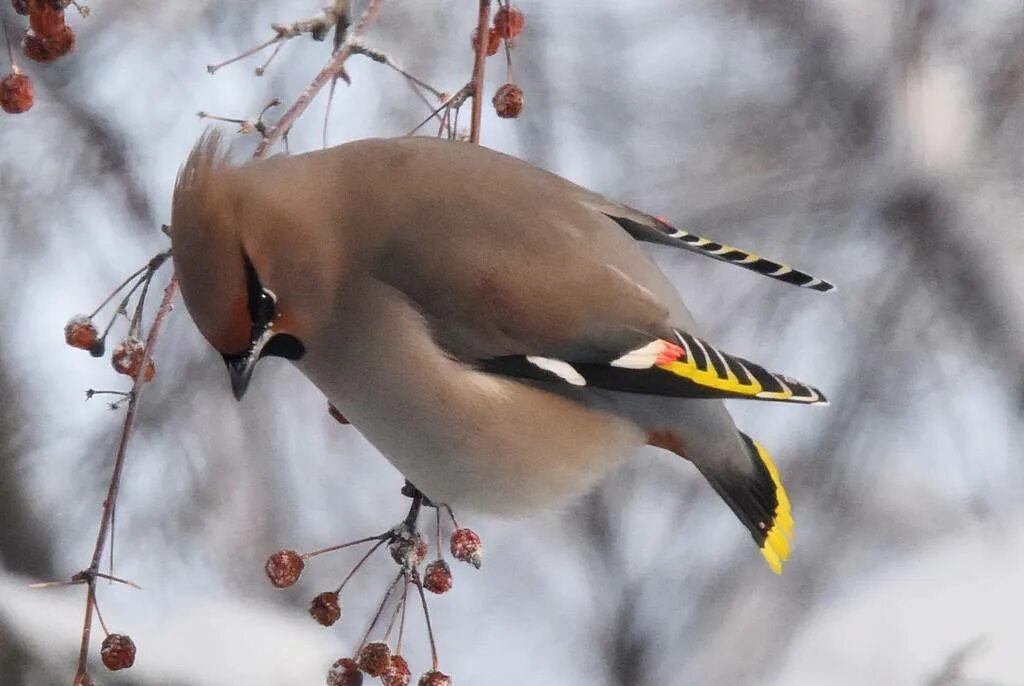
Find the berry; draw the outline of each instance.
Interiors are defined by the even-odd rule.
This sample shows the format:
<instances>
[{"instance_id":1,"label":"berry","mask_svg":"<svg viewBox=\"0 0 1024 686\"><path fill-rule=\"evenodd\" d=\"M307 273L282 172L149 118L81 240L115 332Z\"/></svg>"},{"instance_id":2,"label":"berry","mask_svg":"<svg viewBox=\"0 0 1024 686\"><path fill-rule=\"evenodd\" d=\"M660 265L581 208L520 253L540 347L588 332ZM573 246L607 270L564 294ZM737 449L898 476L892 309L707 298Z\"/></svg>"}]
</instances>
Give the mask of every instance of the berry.
<instances>
[{"instance_id":1,"label":"berry","mask_svg":"<svg viewBox=\"0 0 1024 686\"><path fill-rule=\"evenodd\" d=\"M77 348L88 350L93 348L96 344L99 338L98 331L92 322L90 318L84 315L77 315L68 321L65 327L64 331L66 343L70 346Z\"/></svg>"},{"instance_id":2,"label":"berry","mask_svg":"<svg viewBox=\"0 0 1024 686\"><path fill-rule=\"evenodd\" d=\"M47 0L29 0L29 26L36 35L46 38L56 35L65 24L64 17L64 11L62 6L55 6Z\"/></svg>"},{"instance_id":3,"label":"berry","mask_svg":"<svg viewBox=\"0 0 1024 686\"><path fill-rule=\"evenodd\" d=\"M483 546L480 538L473 530L466 528L461 528L454 531L450 540L450 548L452 556L456 559L471 564L479 570L482 562Z\"/></svg>"},{"instance_id":4,"label":"berry","mask_svg":"<svg viewBox=\"0 0 1024 686\"><path fill-rule=\"evenodd\" d=\"M525 23L525 18L521 10L515 7L507 6L502 6L495 14L493 21L494 25L494 29L501 39L512 39L519 35L523 30Z\"/></svg>"},{"instance_id":5,"label":"berry","mask_svg":"<svg viewBox=\"0 0 1024 686\"><path fill-rule=\"evenodd\" d=\"M34 103L34 84L28 75L16 72L10 72L0 83L0 107L6 112L13 114L22 113L30 109Z\"/></svg>"},{"instance_id":6,"label":"berry","mask_svg":"<svg viewBox=\"0 0 1024 686\"><path fill-rule=\"evenodd\" d=\"M430 592L437 594L444 594L452 588L453 583L451 571L449 565L443 560L435 560L428 564L424 572L423 587Z\"/></svg>"},{"instance_id":7,"label":"berry","mask_svg":"<svg viewBox=\"0 0 1024 686\"><path fill-rule=\"evenodd\" d=\"M394 655L391 659L391 665L388 671L381 677L383 686L408 686L411 679L411 673L405 658L399 655Z\"/></svg>"},{"instance_id":8,"label":"berry","mask_svg":"<svg viewBox=\"0 0 1024 686\"><path fill-rule=\"evenodd\" d=\"M363 680L363 676L358 667L355 661L349 658L341 658L332 665L328 672L326 682L327 686L361 686Z\"/></svg>"},{"instance_id":9,"label":"berry","mask_svg":"<svg viewBox=\"0 0 1024 686\"><path fill-rule=\"evenodd\" d=\"M358 659L358 665L361 670L371 677L378 677L384 675L390 670L392 660L389 647L386 642L370 642L360 649Z\"/></svg>"},{"instance_id":10,"label":"berry","mask_svg":"<svg viewBox=\"0 0 1024 686\"><path fill-rule=\"evenodd\" d=\"M136 656L136 647L130 636L118 634L110 634L102 641L100 654L102 662L109 670L114 671L130 668L133 664Z\"/></svg>"},{"instance_id":11,"label":"berry","mask_svg":"<svg viewBox=\"0 0 1024 686\"><path fill-rule=\"evenodd\" d=\"M49 62L67 54L73 50L75 45L75 33L70 27L63 25L51 33L43 35L28 32L24 37L22 45L23 51L28 58L38 62Z\"/></svg>"},{"instance_id":12,"label":"berry","mask_svg":"<svg viewBox=\"0 0 1024 686\"><path fill-rule=\"evenodd\" d=\"M418 682L418 686L452 686L452 681L449 676L437 670L428 672L421 676Z\"/></svg>"},{"instance_id":13,"label":"berry","mask_svg":"<svg viewBox=\"0 0 1024 686\"><path fill-rule=\"evenodd\" d=\"M494 28L489 28L487 36L486 56L492 56L496 54L500 46L500 37ZM471 43L474 53L479 49L479 28L473 31Z\"/></svg>"},{"instance_id":14,"label":"berry","mask_svg":"<svg viewBox=\"0 0 1024 686\"><path fill-rule=\"evenodd\" d=\"M278 588L286 588L291 586L299 579L305 564L301 556L296 551L284 549L275 553L268 558L265 567L266 574L273 585Z\"/></svg>"},{"instance_id":15,"label":"berry","mask_svg":"<svg viewBox=\"0 0 1024 686\"><path fill-rule=\"evenodd\" d=\"M111 362L114 369L118 372L129 376L134 379L138 376L142 363L145 347L142 341L134 336L128 336L119 343L114 349L111 356ZM155 375L155 365L150 358L145 371L144 381L151 382Z\"/></svg>"},{"instance_id":16,"label":"berry","mask_svg":"<svg viewBox=\"0 0 1024 686\"><path fill-rule=\"evenodd\" d=\"M320 624L324 626L330 626L337 622L341 615L341 608L337 592L323 592L312 599L308 613Z\"/></svg>"},{"instance_id":17,"label":"berry","mask_svg":"<svg viewBox=\"0 0 1024 686\"><path fill-rule=\"evenodd\" d=\"M427 542L425 537L418 533L414 533L411 538L400 536L393 541L389 546L389 551L395 562L409 569L417 567L427 555Z\"/></svg>"},{"instance_id":18,"label":"berry","mask_svg":"<svg viewBox=\"0 0 1024 686\"><path fill-rule=\"evenodd\" d=\"M23 16L29 14L29 5L28 0L11 0L12 5L16 13Z\"/></svg>"},{"instance_id":19,"label":"berry","mask_svg":"<svg viewBox=\"0 0 1024 686\"><path fill-rule=\"evenodd\" d=\"M524 104L524 95L522 90L514 84L510 83L505 83L498 89L493 98L492 102L499 117L506 118L516 118L522 111Z\"/></svg>"}]
</instances>

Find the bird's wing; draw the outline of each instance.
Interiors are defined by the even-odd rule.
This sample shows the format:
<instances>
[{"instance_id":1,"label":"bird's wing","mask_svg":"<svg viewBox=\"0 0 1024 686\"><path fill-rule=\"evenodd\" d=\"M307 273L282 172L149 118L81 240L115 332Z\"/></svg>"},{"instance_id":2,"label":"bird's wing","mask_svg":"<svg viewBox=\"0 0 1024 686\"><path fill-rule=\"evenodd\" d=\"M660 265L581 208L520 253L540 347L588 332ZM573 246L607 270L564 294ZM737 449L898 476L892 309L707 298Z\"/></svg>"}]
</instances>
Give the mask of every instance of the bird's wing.
<instances>
[{"instance_id":1,"label":"bird's wing","mask_svg":"<svg viewBox=\"0 0 1024 686\"><path fill-rule=\"evenodd\" d=\"M731 398L787 402L803 404L828 404L824 394L813 386L774 372L747 360L721 351L697 337L673 327L674 341L656 337L641 346L625 350L619 356L596 363L593 355L586 355L583 362L540 355L514 355L481 360L480 365L484 371L503 375L541 380L557 380L574 385L626 392L686 398Z\"/></svg>"}]
</instances>

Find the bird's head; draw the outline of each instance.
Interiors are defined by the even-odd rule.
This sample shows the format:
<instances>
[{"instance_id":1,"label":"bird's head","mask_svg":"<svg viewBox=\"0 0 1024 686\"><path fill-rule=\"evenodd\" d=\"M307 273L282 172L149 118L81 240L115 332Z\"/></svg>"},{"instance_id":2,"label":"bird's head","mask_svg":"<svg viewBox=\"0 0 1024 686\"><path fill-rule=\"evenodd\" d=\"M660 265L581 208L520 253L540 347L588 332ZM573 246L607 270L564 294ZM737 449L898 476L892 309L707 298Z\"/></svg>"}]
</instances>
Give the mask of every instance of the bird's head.
<instances>
[{"instance_id":1,"label":"bird's head","mask_svg":"<svg viewBox=\"0 0 1024 686\"><path fill-rule=\"evenodd\" d=\"M207 133L197 144L179 174L172 203L172 241L173 257L185 304L203 336L221 354L228 369L234 396L241 400L259 360L270 355L298 361L305 355L307 337L321 312L313 311L325 301L331 275L319 266L325 263L323 252L331 249L306 236L303 221L316 211L296 207L294 179L284 182L285 187L266 182L260 163L233 168L225 159L217 133Z\"/></svg>"}]
</instances>

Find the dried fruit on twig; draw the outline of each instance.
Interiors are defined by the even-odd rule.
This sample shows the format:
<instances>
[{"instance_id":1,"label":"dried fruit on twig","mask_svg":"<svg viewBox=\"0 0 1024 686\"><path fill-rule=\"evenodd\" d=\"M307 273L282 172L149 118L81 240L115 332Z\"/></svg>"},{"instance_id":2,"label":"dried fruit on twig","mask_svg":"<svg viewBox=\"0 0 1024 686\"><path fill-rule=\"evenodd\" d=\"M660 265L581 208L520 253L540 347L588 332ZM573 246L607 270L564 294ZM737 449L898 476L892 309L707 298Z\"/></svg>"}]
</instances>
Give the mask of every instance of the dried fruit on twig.
<instances>
[{"instance_id":1,"label":"dried fruit on twig","mask_svg":"<svg viewBox=\"0 0 1024 686\"><path fill-rule=\"evenodd\" d=\"M23 40L22 46L25 56L37 62L50 62L69 53L74 49L76 40L74 31L68 26L63 25L52 33L44 35L33 33L27 33Z\"/></svg>"},{"instance_id":2,"label":"dried fruit on twig","mask_svg":"<svg viewBox=\"0 0 1024 686\"><path fill-rule=\"evenodd\" d=\"M435 560L428 564L424 572L423 583L423 587L430 592L437 594L444 594L452 588L453 582L451 571L449 565L443 560Z\"/></svg>"},{"instance_id":3,"label":"dried fruit on twig","mask_svg":"<svg viewBox=\"0 0 1024 686\"><path fill-rule=\"evenodd\" d=\"M482 562L483 548L481 539L473 530L466 528L455 529L450 540L450 548L452 556L456 559L471 564L479 570Z\"/></svg>"},{"instance_id":4,"label":"dried fruit on twig","mask_svg":"<svg viewBox=\"0 0 1024 686\"><path fill-rule=\"evenodd\" d=\"M434 670L426 673L419 679L418 686L452 686L452 679L447 675L439 671Z\"/></svg>"},{"instance_id":5,"label":"dried fruit on twig","mask_svg":"<svg viewBox=\"0 0 1024 686\"><path fill-rule=\"evenodd\" d=\"M66 343L70 346L86 350L93 348L96 344L99 338L98 331L88 316L84 315L76 315L67 322L64 331Z\"/></svg>"},{"instance_id":6,"label":"dried fruit on twig","mask_svg":"<svg viewBox=\"0 0 1024 686\"><path fill-rule=\"evenodd\" d=\"M427 555L427 542L425 537L416 532L411 538L399 536L389 546L389 551L395 562L409 569L417 567Z\"/></svg>"},{"instance_id":7,"label":"dried fruit on twig","mask_svg":"<svg viewBox=\"0 0 1024 686\"><path fill-rule=\"evenodd\" d=\"M408 686L411 680L411 672L405 659L400 655L393 655L391 659L391 665L388 671L381 677L383 686Z\"/></svg>"},{"instance_id":8,"label":"dried fruit on twig","mask_svg":"<svg viewBox=\"0 0 1024 686\"><path fill-rule=\"evenodd\" d=\"M143 360L145 349L143 342L135 336L128 336L119 343L114 349L111 356L111 362L114 369L118 372L135 379L138 375L143 366ZM155 375L155 366L152 360L148 358L145 371L144 381L151 382Z\"/></svg>"},{"instance_id":9,"label":"dried fruit on twig","mask_svg":"<svg viewBox=\"0 0 1024 686\"><path fill-rule=\"evenodd\" d=\"M487 36L486 56L492 56L496 54L500 46L500 37L494 28L489 28ZM479 29L475 29L472 35L471 43L474 53L479 49Z\"/></svg>"},{"instance_id":10,"label":"dried fruit on twig","mask_svg":"<svg viewBox=\"0 0 1024 686\"><path fill-rule=\"evenodd\" d=\"M337 622L341 615L341 609L338 594L330 591L321 593L312 599L309 610L309 614L320 624L324 626L330 626Z\"/></svg>"},{"instance_id":11,"label":"dried fruit on twig","mask_svg":"<svg viewBox=\"0 0 1024 686\"><path fill-rule=\"evenodd\" d=\"M34 103L34 84L28 75L17 72L10 72L0 83L0 107L6 112L13 114L23 113L31 108Z\"/></svg>"},{"instance_id":12,"label":"dried fruit on twig","mask_svg":"<svg viewBox=\"0 0 1024 686\"><path fill-rule=\"evenodd\" d=\"M519 87L512 83L505 83L498 89L493 98L492 102L499 117L506 118L516 118L522 111L524 104L524 96L523 92Z\"/></svg>"},{"instance_id":13,"label":"dried fruit on twig","mask_svg":"<svg viewBox=\"0 0 1024 686\"><path fill-rule=\"evenodd\" d=\"M28 4L29 26L35 34L44 37L55 35L65 24L63 6L46 0L29 0Z\"/></svg>"},{"instance_id":14,"label":"dried fruit on twig","mask_svg":"<svg viewBox=\"0 0 1024 686\"><path fill-rule=\"evenodd\" d=\"M300 554L293 550L284 549L276 552L269 557L265 566L265 571L269 579L274 586L280 588L290 587L299 579L305 564Z\"/></svg>"},{"instance_id":15,"label":"dried fruit on twig","mask_svg":"<svg viewBox=\"0 0 1024 686\"><path fill-rule=\"evenodd\" d=\"M136 652L136 647L130 636L118 634L108 634L102 643L100 652L102 662L109 670L114 671L130 668L134 663Z\"/></svg>"},{"instance_id":16,"label":"dried fruit on twig","mask_svg":"<svg viewBox=\"0 0 1024 686\"><path fill-rule=\"evenodd\" d=\"M359 668L371 677L378 677L387 673L391 666L392 659L389 646L384 642L377 641L366 644L359 650L358 664Z\"/></svg>"},{"instance_id":17,"label":"dried fruit on twig","mask_svg":"<svg viewBox=\"0 0 1024 686\"><path fill-rule=\"evenodd\" d=\"M328 672L326 682L327 686L361 686L363 680L363 676L358 667L355 661L349 658L341 658L332 665Z\"/></svg>"},{"instance_id":18,"label":"dried fruit on twig","mask_svg":"<svg viewBox=\"0 0 1024 686\"><path fill-rule=\"evenodd\" d=\"M513 39L521 33L525 24L525 18L521 10L515 7L507 6L502 6L495 14L493 22L495 31L501 39Z\"/></svg>"}]
</instances>

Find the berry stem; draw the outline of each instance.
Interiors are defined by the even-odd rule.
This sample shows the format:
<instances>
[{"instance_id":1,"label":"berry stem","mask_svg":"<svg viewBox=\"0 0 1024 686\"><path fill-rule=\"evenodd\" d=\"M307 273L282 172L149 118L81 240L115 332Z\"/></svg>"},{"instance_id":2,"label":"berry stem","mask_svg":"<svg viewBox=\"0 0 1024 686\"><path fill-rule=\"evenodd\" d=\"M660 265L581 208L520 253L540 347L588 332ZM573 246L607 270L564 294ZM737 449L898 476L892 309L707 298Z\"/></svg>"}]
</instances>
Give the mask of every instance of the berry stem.
<instances>
[{"instance_id":1,"label":"berry stem","mask_svg":"<svg viewBox=\"0 0 1024 686\"><path fill-rule=\"evenodd\" d=\"M336 589L335 593L340 594L344 587L348 582L374 552L384 544L387 539L386 538L382 538L364 554L362 558L358 561L342 581Z\"/></svg>"},{"instance_id":2,"label":"berry stem","mask_svg":"<svg viewBox=\"0 0 1024 686\"><path fill-rule=\"evenodd\" d=\"M401 615L399 623L399 630L395 653L400 655L402 651L402 646L404 635L404 629L406 617L406 613L408 604L408 590L410 581L408 577L406 577L403 587L403 596L400 604L401 610Z\"/></svg>"},{"instance_id":3,"label":"berry stem","mask_svg":"<svg viewBox=\"0 0 1024 686\"><path fill-rule=\"evenodd\" d=\"M478 23L477 29L479 38L477 42L472 79L472 92L473 98L471 114L470 143L479 144L482 109L482 102L487 44L486 38L490 25L490 0L479 0Z\"/></svg>"},{"instance_id":4,"label":"berry stem","mask_svg":"<svg viewBox=\"0 0 1024 686\"><path fill-rule=\"evenodd\" d=\"M106 297L100 305L89 315L90 319L94 317L119 293L133 280L138 277L149 268L149 265L147 264L130 275Z\"/></svg>"},{"instance_id":5,"label":"berry stem","mask_svg":"<svg viewBox=\"0 0 1024 686\"><path fill-rule=\"evenodd\" d=\"M405 570L400 570L388 587L378 607L376 612L365 633L355 652L355 657L358 658L359 652L366 643L375 627L379 621L392 594L400 579L404 578Z\"/></svg>"},{"instance_id":6,"label":"berry stem","mask_svg":"<svg viewBox=\"0 0 1024 686\"><path fill-rule=\"evenodd\" d=\"M435 510L436 532L436 546L438 559L441 559L443 556L441 544L441 514L440 509L438 506Z\"/></svg>"},{"instance_id":7,"label":"berry stem","mask_svg":"<svg viewBox=\"0 0 1024 686\"><path fill-rule=\"evenodd\" d=\"M391 532L367 537L337 545L323 548L301 554L301 559L306 560L319 555L339 550L370 541L381 541L391 538Z\"/></svg>"},{"instance_id":8,"label":"berry stem","mask_svg":"<svg viewBox=\"0 0 1024 686\"><path fill-rule=\"evenodd\" d=\"M459 529L460 528L457 521L453 511L451 507L445 504L445 508L452 522L455 529Z\"/></svg>"},{"instance_id":9,"label":"berry stem","mask_svg":"<svg viewBox=\"0 0 1024 686\"><path fill-rule=\"evenodd\" d=\"M429 642L431 650L432 662L432 669L436 672L439 668L439 662L437 650L426 599L422 583L417 568L412 571L413 579L413 583L416 585L424 613Z\"/></svg>"}]
</instances>

